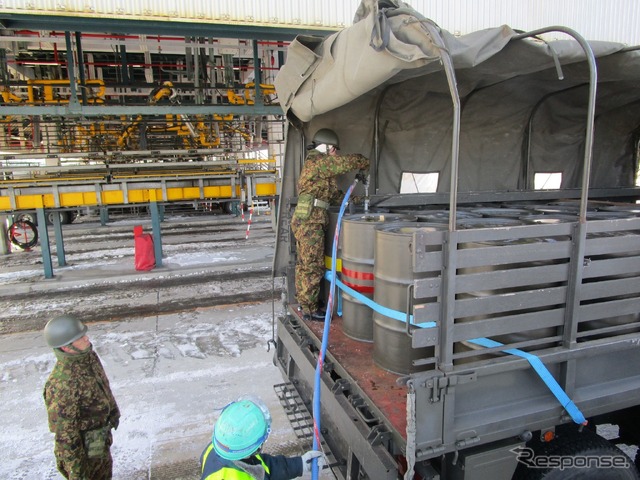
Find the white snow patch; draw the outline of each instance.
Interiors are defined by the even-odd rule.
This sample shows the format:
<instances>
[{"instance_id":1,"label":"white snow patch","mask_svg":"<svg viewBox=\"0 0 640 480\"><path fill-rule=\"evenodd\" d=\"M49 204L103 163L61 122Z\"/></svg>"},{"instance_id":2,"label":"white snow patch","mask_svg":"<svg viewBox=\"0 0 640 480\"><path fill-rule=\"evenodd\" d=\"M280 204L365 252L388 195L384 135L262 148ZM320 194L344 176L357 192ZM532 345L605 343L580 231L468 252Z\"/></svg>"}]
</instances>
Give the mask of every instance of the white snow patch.
<instances>
[{"instance_id":1,"label":"white snow patch","mask_svg":"<svg viewBox=\"0 0 640 480\"><path fill-rule=\"evenodd\" d=\"M181 266L204 265L216 263L237 261L239 257L234 255L230 252L221 252L217 254L202 252L198 252L194 253L180 253L163 258L163 264Z\"/></svg>"},{"instance_id":2,"label":"white snow patch","mask_svg":"<svg viewBox=\"0 0 640 480\"><path fill-rule=\"evenodd\" d=\"M162 462L191 460L195 462L210 437L212 424L220 408L247 391L267 399L274 414L279 408L272 386L283 380L272 362L273 352L267 352L266 341L271 338L271 303L235 307L232 312L216 308L193 312L120 322L103 322L89 325L89 335L110 379L111 386L122 412L120 426L114 433L114 480L129 480L141 478L139 473L151 471L151 465L166 465ZM42 397L42 389L56 358L40 336L32 334L9 334L0 337L0 445L4 460L0 465L0 478L36 478L61 479L56 472L53 454L53 436L48 430L46 414ZM279 423L274 429L288 431L291 437L295 437L287 423Z\"/></svg>"}]
</instances>

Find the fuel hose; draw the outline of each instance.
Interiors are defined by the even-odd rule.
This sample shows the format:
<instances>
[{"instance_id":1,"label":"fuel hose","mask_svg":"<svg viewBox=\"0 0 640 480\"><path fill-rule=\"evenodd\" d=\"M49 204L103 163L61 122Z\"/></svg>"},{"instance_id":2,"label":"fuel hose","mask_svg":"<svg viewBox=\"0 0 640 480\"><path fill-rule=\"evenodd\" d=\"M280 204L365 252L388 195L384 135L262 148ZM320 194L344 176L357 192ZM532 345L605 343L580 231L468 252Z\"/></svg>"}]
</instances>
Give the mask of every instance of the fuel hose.
<instances>
[{"instance_id":1,"label":"fuel hose","mask_svg":"<svg viewBox=\"0 0 640 480\"><path fill-rule=\"evenodd\" d=\"M321 450L321 444L320 436L321 426L321 377L325 355L327 347L335 293L336 279L337 249L339 240L341 221L349 201L350 196L358 181L357 178L347 191L342 201L337 220L333 240L331 262L331 280L325 316L322 342L315 371L314 393L313 404L313 422L314 426L313 447L314 450ZM317 459L313 459L311 466L312 480L318 480L318 472Z\"/></svg>"}]
</instances>

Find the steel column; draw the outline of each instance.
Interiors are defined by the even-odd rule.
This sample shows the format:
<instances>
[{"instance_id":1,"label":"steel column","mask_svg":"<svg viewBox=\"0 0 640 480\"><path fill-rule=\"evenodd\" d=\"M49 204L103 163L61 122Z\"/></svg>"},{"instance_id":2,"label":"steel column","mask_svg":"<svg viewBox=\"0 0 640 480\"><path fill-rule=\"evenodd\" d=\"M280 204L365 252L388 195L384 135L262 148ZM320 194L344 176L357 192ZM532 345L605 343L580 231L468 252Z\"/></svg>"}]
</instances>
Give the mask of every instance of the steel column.
<instances>
[{"instance_id":1,"label":"steel column","mask_svg":"<svg viewBox=\"0 0 640 480\"><path fill-rule=\"evenodd\" d=\"M0 255L5 255L10 253L8 240L7 221L6 223L7 217L3 215L0 215Z\"/></svg>"},{"instance_id":2,"label":"steel column","mask_svg":"<svg viewBox=\"0 0 640 480\"><path fill-rule=\"evenodd\" d=\"M158 203L154 200L152 200L149 205L151 215L152 223L152 231L154 243L154 250L156 267L162 267L162 262L163 252L162 248L161 225L161 215Z\"/></svg>"},{"instance_id":3,"label":"steel column","mask_svg":"<svg viewBox=\"0 0 640 480\"><path fill-rule=\"evenodd\" d=\"M50 246L45 211L43 207L41 207L36 209L38 224L37 226L38 230L38 235L40 239L41 251L45 278L50 279L54 277L52 263Z\"/></svg>"},{"instance_id":4,"label":"steel column","mask_svg":"<svg viewBox=\"0 0 640 480\"><path fill-rule=\"evenodd\" d=\"M53 212L53 223L55 239L56 249L56 253L58 261L58 266L61 267L66 266L66 259L64 247L62 227L59 212Z\"/></svg>"}]
</instances>

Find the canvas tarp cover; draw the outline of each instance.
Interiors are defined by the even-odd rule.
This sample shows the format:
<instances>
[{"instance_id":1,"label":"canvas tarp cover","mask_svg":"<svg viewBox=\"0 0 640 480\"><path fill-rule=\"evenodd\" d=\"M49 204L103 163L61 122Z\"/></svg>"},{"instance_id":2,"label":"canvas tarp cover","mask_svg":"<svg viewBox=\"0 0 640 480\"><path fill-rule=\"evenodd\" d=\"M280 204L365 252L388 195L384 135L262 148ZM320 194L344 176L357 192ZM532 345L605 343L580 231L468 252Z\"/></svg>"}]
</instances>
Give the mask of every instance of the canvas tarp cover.
<instances>
[{"instance_id":1,"label":"canvas tarp cover","mask_svg":"<svg viewBox=\"0 0 640 480\"><path fill-rule=\"evenodd\" d=\"M357 11L353 25L324 39L313 37L298 37L289 47L286 62L274 82L282 107L297 129L289 134L309 138L320 128L333 128L340 135L342 151L359 152L377 160L373 180L377 193L398 193L402 172L440 172L438 191L448 191L451 157L453 105L449 81L443 70L443 55L449 55L455 70L455 83L461 102L461 121L459 167L459 189L468 191L530 189L533 172L562 172L562 187L579 187L584 153L589 82L589 72L585 54L579 43L571 39L550 42L514 38L519 34L507 25L457 37L443 30L403 2L364 0ZM591 184L595 187L633 186L635 171L635 144L640 126L640 51L615 43L591 41L590 45L598 62L598 87Z\"/></svg>"}]
</instances>

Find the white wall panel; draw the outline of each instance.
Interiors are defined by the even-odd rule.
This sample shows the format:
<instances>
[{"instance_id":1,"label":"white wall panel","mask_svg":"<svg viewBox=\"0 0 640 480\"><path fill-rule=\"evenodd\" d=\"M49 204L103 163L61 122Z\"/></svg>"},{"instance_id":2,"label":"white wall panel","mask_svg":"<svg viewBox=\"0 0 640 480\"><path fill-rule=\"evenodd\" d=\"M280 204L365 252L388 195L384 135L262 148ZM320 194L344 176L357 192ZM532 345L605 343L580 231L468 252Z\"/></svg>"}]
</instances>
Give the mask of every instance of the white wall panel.
<instances>
[{"instance_id":1,"label":"white wall panel","mask_svg":"<svg viewBox=\"0 0 640 480\"><path fill-rule=\"evenodd\" d=\"M463 34L482 29L506 24L514 28L526 31L556 25L572 28L587 39L616 41L636 45L640 44L640 0L411 0L408 2L418 11L435 22L441 27L452 32Z\"/></svg>"},{"instance_id":2,"label":"white wall panel","mask_svg":"<svg viewBox=\"0 0 640 480\"><path fill-rule=\"evenodd\" d=\"M0 12L8 13L47 14L80 16L93 15L114 18L196 22L239 23L244 25L337 29L350 25L360 0L176 0L172 1L150 0L0 0ZM517 29L530 30L553 25L561 25L575 29L587 39L618 41L634 45L640 44L640 0L407 0L415 9L434 21L444 29L462 34L477 30L506 24Z\"/></svg>"},{"instance_id":3,"label":"white wall panel","mask_svg":"<svg viewBox=\"0 0 640 480\"><path fill-rule=\"evenodd\" d=\"M338 29L350 24L360 0L183 0L171 1L149 0L0 0L0 12L11 13L69 15L90 15L114 18L134 18L143 20L208 21L223 23L233 23L282 26L282 27L333 28Z\"/></svg>"}]
</instances>

